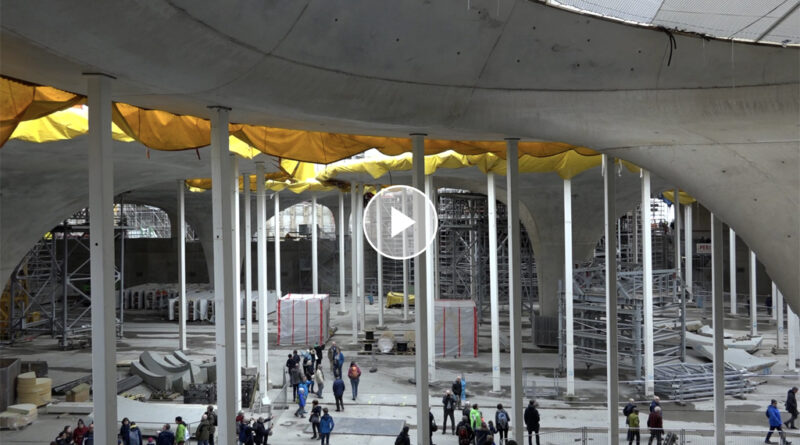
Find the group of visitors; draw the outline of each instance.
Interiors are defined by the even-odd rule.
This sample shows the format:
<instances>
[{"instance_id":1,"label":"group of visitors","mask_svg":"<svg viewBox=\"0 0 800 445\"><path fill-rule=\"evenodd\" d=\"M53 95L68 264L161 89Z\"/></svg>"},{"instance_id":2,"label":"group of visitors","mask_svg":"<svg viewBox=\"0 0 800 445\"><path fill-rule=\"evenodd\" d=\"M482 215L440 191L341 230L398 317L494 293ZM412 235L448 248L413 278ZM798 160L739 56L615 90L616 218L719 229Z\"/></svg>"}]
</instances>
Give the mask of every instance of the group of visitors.
<instances>
[{"instance_id":1,"label":"group of visitors","mask_svg":"<svg viewBox=\"0 0 800 445\"><path fill-rule=\"evenodd\" d=\"M57 436L54 441L51 442L51 445L94 445L94 425L92 421L87 427L82 419L78 419L76 427L75 426L74 431L70 425L65 426Z\"/></svg>"},{"instance_id":2,"label":"group of visitors","mask_svg":"<svg viewBox=\"0 0 800 445\"><path fill-rule=\"evenodd\" d=\"M786 411L790 414L790 418L785 422L783 422L780 411L778 407L778 401L773 398L765 413L769 423L769 431L766 436L765 443L774 443L769 440L776 429L777 430L782 444L790 444L791 442L786 440L783 425L790 429L797 429L795 422L798 417L798 409L796 395L799 387L795 386L788 390L785 406Z\"/></svg>"},{"instance_id":3,"label":"group of visitors","mask_svg":"<svg viewBox=\"0 0 800 445\"><path fill-rule=\"evenodd\" d=\"M655 440L657 445L661 445L664 434L662 409L659 396L655 396L651 402L649 408L649 413L646 425L648 427L650 435L648 442L649 445ZM623 409L623 415L625 418L625 422L628 428L627 435L627 440L629 445L633 444L634 440L637 445L640 445L640 425L639 410L635 403L634 399L630 399Z\"/></svg>"}]
</instances>

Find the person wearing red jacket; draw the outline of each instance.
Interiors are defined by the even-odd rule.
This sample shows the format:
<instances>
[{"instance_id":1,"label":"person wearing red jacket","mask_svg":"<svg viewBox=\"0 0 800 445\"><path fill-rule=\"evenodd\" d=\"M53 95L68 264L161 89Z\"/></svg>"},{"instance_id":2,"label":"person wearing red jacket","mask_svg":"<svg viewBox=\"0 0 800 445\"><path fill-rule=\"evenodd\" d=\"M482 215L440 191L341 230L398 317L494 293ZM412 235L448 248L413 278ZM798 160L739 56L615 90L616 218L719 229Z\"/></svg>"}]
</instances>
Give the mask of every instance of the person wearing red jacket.
<instances>
[{"instance_id":1,"label":"person wearing red jacket","mask_svg":"<svg viewBox=\"0 0 800 445\"><path fill-rule=\"evenodd\" d=\"M652 412L650 413L647 421L647 425L650 431L650 437L648 443L648 445L652 444L654 437L656 440L657 445L662 445L663 425L663 418L661 412L662 411L660 406L656 406Z\"/></svg>"}]
</instances>

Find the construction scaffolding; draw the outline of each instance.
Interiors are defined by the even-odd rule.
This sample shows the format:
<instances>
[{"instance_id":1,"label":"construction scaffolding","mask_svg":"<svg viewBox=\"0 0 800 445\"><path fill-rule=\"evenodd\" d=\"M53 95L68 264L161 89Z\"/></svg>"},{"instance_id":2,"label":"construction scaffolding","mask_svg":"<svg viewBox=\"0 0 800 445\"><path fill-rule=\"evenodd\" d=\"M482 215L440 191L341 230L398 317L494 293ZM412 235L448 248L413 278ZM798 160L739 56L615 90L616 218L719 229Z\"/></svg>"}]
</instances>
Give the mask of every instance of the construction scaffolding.
<instances>
[{"instance_id":1,"label":"construction scaffolding","mask_svg":"<svg viewBox=\"0 0 800 445\"><path fill-rule=\"evenodd\" d=\"M606 366L606 325L605 269L602 265L574 270L573 320L574 352L575 360L584 362L587 368L594 364ZM680 360L685 355L685 315L682 310L681 285L673 269L653 271L653 322L654 363L658 365ZM643 377L644 355L644 318L643 273L641 269L617 271L618 302L618 334L619 368L634 372L637 378ZM565 338L565 305L562 291L560 310L560 330L561 339ZM564 341L559 341L559 350L563 366L566 356Z\"/></svg>"}]
</instances>

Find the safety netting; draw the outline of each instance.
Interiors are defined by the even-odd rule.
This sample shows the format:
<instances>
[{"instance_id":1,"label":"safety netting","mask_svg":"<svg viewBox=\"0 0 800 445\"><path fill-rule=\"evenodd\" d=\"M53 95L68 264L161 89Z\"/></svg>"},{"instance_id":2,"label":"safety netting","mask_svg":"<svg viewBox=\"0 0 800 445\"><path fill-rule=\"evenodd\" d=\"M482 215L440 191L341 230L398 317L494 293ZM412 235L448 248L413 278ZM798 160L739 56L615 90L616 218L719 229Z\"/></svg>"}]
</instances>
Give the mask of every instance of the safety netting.
<instances>
[{"instance_id":1,"label":"safety netting","mask_svg":"<svg viewBox=\"0 0 800 445\"><path fill-rule=\"evenodd\" d=\"M435 300L434 316L435 320L435 355L439 357L451 357L455 358L464 356L473 357L478 357L478 339L477 310L475 304L472 300Z\"/></svg>"}]
</instances>

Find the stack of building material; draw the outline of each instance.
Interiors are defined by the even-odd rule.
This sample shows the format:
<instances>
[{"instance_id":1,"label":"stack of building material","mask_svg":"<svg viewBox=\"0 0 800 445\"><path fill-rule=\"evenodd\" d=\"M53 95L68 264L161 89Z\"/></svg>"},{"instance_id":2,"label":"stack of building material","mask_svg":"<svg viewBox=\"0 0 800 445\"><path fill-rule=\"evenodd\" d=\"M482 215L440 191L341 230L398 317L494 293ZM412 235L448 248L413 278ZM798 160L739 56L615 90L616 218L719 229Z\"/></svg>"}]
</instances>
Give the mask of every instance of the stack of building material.
<instances>
[{"instance_id":1,"label":"stack of building material","mask_svg":"<svg viewBox=\"0 0 800 445\"><path fill-rule=\"evenodd\" d=\"M37 378L35 372L29 372L18 375L17 380L17 398L19 403L27 404L28 403L38 406L43 406L52 401L51 392L52 380L48 378Z\"/></svg>"},{"instance_id":2,"label":"stack of building material","mask_svg":"<svg viewBox=\"0 0 800 445\"><path fill-rule=\"evenodd\" d=\"M0 429L18 429L30 424L37 419L38 413L36 405L32 404L19 404L8 406L8 409L0 414Z\"/></svg>"},{"instance_id":3,"label":"stack of building material","mask_svg":"<svg viewBox=\"0 0 800 445\"><path fill-rule=\"evenodd\" d=\"M329 338L329 318L330 303L329 294L287 294L279 299L277 307L278 337L278 345L303 345L324 344Z\"/></svg>"},{"instance_id":4,"label":"stack of building material","mask_svg":"<svg viewBox=\"0 0 800 445\"><path fill-rule=\"evenodd\" d=\"M713 398L713 364L693 364L680 363L659 365L655 367L655 393L666 399L682 401ZM726 363L724 373L725 395L740 396L755 390L755 385L750 382L749 378L752 374L743 369L739 369Z\"/></svg>"},{"instance_id":5,"label":"stack of building material","mask_svg":"<svg viewBox=\"0 0 800 445\"><path fill-rule=\"evenodd\" d=\"M89 400L90 386L85 383L81 383L66 392L66 402L81 402Z\"/></svg>"}]
</instances>

